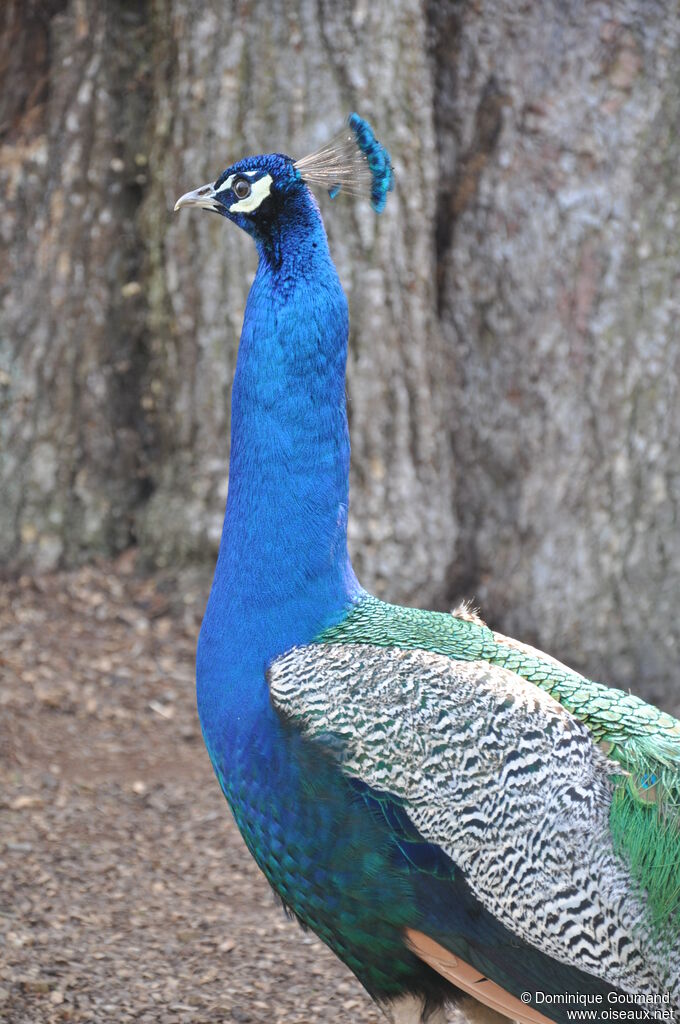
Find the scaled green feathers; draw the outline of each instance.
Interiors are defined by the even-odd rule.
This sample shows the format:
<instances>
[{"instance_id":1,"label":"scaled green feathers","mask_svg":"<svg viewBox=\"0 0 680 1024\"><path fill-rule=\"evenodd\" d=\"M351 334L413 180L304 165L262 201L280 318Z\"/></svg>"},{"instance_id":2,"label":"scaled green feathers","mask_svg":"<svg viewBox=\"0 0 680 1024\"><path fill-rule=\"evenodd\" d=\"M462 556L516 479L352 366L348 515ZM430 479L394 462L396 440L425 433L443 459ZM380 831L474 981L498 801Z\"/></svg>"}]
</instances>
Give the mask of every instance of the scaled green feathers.
<instances>
[{"instance_id":1,"label":"scaled green feathers","mask_svg":"<svg viewBox=\"0 0 680 1024\"><path fill-rule=\"evenodd\" d=\"M383 647L426 650L458 660L484 661L511 671L546 691L589 729L608 757L622 767L619 775L613 767L616 786L609 822L617 850L627 859L634 879L647 891L650 919L662 930L680 914L680 721L634 696L587 679L542 652L494 632L473 616L466 618L391 605L369 596L362 599L341 623L328 629L316 639L322 643L368 643Z\"/></svg>"}]
</instances>

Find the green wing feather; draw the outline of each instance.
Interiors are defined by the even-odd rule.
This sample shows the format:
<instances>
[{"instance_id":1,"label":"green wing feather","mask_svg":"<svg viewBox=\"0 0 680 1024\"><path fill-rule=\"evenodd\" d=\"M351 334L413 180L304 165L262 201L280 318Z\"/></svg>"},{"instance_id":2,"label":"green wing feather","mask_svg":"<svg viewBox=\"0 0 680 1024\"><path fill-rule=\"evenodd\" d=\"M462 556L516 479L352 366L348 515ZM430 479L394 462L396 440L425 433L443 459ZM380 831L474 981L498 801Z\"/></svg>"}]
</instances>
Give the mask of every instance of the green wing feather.
<instances>
[{"instance_id":1,"label":"green wing feather","mask_svg":"<svg viewBox=\"0 0 680 1024\"><path fill-rule=\"evenodd\" d=\"M459 660L483 660L510 670L548 692L591 731L594 739L622 770L615 775L616 785L610 813L610 826L617 851L628 861L633 879L646 891L650 919L659 929L676 928L680 914L680 721L634 696L583 677L542 652L493 632L475 616L464 613L466 617L399 607L368 596L359 601L342 622L328 629L316 639L323 643L369 643L377 646L427 650Z\"/></svg>"}]
</instances>

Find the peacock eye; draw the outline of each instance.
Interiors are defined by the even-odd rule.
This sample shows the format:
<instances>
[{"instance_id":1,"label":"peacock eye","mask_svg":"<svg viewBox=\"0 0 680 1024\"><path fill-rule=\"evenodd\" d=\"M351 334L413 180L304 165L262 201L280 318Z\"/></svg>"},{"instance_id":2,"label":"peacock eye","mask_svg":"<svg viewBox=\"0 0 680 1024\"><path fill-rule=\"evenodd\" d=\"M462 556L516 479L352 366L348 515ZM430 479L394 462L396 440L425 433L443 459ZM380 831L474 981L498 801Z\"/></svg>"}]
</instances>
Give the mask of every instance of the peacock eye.
<instances>
[{"instance_id":1,"label":"peacock eye","mask_svg":"<svg viewBox=\"0 0 680 1024\"><path fill-rule=\"evenodd\" d=\"M239 200L242 200L248 197L251 193L251 185L247 180L240 178L235 181L232 187L234 193Z\"/></svg>"}]
</instances>

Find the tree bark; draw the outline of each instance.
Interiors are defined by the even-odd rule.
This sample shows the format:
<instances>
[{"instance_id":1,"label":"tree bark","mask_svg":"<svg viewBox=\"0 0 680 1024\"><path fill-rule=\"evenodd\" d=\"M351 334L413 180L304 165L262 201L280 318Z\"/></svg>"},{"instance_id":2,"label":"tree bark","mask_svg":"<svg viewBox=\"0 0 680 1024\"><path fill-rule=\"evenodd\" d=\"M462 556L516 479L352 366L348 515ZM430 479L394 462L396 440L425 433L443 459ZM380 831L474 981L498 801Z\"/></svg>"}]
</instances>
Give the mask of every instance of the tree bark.
<instances>
[{"instance_id":1,"label":"tree bark","mask_svg":"<svg viewBox=\"0 0 680 1024\"><path fill-rule=\"evenodd\" d=\"M514 6L487 2L459 14L454 46L438 60L437 137L442 139L438 228L442 322L459 377L452 402L452 446L457 473L456 506L461 528L452 590L471 591L495 623L567 658L592 674L655 697L680 696L677 680L680 594L680 534L678 527L680 406L679 235L680 12L676 3L559 4Z\"/></svg>"},{"instance_id":2,"label":"tree bark","mask_svg":"<svg viewBox=\"0 0 680 1024\"><path fill-rule=\"evenodd\" d=\"M350 546L364 585L393 600L442 607L462 596L472 596L495 626L537 643L603 679L661 698L672 694L678 657L680 587L678 346L680 14L676 3L635 0L605 3L391 2L148 0L54 0L42 4L12 1L4 7L0 56L0 181L7 198L2 212L0 382L0 561L9 567L66 565L138 543L149 562L170 567L215 557L227 488L229 393L245 299L256 262L251 241L218 217L171 213L175 198L248 153L279 150L302 156L332 134L352 108L369 117L392 152L398 186L379 220L359 201L319 197L351 313L348 395L353 448Z\"/></svg>"},{"instance_id":3,"label":"tree bark","mask_svg":"<svg viewBox=\"0 0 680 1024\"><path fill-rule=\"evenodd\" d=\"M0 220L4 242L0 268L3 320L0 372L1 490L0 558L10 565L33 563L45 567L129 546L134 527L134 511L143 498L148 475L141 384L144 374L145 303L139 277L140 253L135 220L146 175L136 148L148 101L144 5L98 4L93 0L75 3L27 4L13 0L4 8L0 59L3 103L0 179L6 199Z\"/></svg>"}]
</instances>

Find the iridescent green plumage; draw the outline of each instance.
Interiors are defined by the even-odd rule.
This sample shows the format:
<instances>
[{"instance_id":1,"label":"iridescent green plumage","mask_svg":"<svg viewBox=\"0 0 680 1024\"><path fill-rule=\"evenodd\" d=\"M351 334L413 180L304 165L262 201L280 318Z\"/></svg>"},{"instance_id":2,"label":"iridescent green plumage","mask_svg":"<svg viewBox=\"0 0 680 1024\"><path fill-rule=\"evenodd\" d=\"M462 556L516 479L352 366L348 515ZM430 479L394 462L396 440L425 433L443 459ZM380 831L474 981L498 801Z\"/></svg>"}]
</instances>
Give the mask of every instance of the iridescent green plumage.
<instances>
[{"instance_id":1,"label":"iridescent green plumage","mask_svg":"<svg viewBox=\"0 0 680 1024\"><path fill-rule=\"evenodd\" d=\"M551 694L564 708L585 725L620 770L612 769L617 783L611 807L610 826L616 847L629 863L633 879L646 891L650 920L661 930L670 925L675 929L680 912L680 721L635 697L586 678L539 651L495 633L478 620L396 606L366 596L340 624L325 631L317 640L324 643L369 643L377 646L427 650L461 661L484 661L511 671Z\"/></svg>"}]
</instances>

